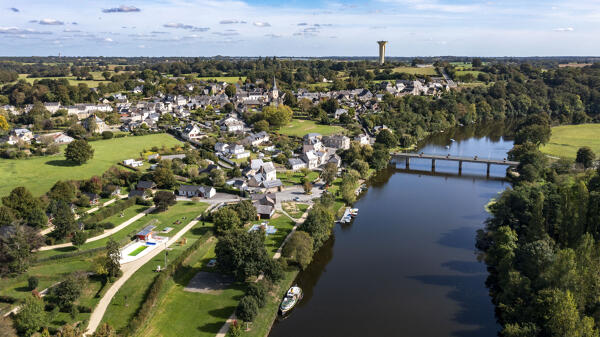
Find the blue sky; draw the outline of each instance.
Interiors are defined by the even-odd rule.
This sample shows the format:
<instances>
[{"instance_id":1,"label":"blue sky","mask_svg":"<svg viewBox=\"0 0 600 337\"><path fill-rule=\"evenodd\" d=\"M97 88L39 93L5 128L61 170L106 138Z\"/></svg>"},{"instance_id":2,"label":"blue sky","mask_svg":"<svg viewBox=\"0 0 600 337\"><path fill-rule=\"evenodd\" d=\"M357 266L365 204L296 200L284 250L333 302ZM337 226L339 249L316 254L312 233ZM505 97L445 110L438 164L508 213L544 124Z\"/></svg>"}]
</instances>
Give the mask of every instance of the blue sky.
<instances>
[{"instance_id":1,"label":"blue sky","mask_svg":"<svg viewBox=\"0 0 600 337\"><path fill-rule=\"evenodd\" d=\"M600 0L550 0L546 1L514 0L481 1L469 0L372 0L368 1L302 0L157 0L147 1L45 0L0 0L0 56L58 55L81 56L94 55L113 56L376 56L378 40L388 40L387 56L426 56L449 55L474 56L513 56L600 55Z\"/></svg>"}]
</instances>

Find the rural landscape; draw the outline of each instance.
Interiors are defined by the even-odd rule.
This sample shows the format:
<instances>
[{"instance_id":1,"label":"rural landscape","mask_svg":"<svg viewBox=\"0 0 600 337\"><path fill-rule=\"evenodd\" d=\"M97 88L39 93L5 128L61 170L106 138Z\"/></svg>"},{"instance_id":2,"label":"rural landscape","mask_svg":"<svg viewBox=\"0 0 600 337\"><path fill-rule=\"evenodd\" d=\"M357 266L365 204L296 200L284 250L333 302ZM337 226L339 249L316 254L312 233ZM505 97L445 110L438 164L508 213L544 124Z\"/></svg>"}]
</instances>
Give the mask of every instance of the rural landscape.
<instances>
[{"instance_id":1,"label":"rural landscape","mask_svg":"<svg viewBox=\"0 0 600 337\"><path fill-rule=\"evenodd\" d=\"M66 14L78 9L90 21L40 18L57 12L43 3L3 8L10 25L0 29L0 95L0 337L243 336L413 336L590 337L600 335L600 57L527 54L516 56L443 56L446 43L428 46L433 51L420 53L420 42L415 42L415 51L398 52L401 41L372 23L367 45L345 56L327 56L329 44L347 48L346 25L294 20L291 31L274 13L292 21L291 7L310 17L306 8L239 2L248 13L263 13L271 21L219 19L217 28L173 22L155 23L156 17L199 8L220 17L228 13L220 4L199 2L99 6L79 3L73 9L59 1ZM388 8L458 17L481 10L480 5L440 1L408 2ZM356 19L365 4L328 5L323 17ZM337 30L341 34L317 48L307 41ZM223 56L233 43L248 47L242 56ZM553 28L552 34L576 34L575 27ZM518 10L507 5L486 4L488 10ZM134 53L124 39L145 41ZM241 37L254 40L264 53L245 45ZM276 40L287 53L268 53ZM38 43L51 43L47 53L39 50ZM367 23L381 13L368 12Z\"/></svg>"}]
</instances>

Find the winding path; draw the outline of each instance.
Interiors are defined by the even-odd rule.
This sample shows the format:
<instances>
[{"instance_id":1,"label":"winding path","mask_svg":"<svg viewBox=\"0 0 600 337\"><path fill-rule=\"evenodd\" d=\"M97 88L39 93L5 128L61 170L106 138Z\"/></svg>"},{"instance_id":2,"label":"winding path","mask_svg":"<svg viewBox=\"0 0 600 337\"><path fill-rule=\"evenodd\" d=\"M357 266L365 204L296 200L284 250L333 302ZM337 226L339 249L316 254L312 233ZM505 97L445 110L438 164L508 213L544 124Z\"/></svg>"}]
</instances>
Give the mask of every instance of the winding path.
<instances>
[{"instance_id":1,"label":"winding path","mask_svg":"<svg viewBox=\"0 0 600 337\"><path fill-rule=\"evenodd\" d=\"M146 215L154 211L155 207L151 207L134 216L128 220L113 228L108 230L97 236L87 239L85 243L96 241L108 237L126 227ZM43 251L73 246L71 242L66 243L58 244L50 246L43 246L38 249L38 251Z\"/></svg>"},{"instance_id":2,"label":"winding path","mask_svg":"<svg viewBox=\"0 0 600 337\"><path fill-rule=\"evenodd\" d=\"M123 274L118 280L114 282L97 304L92 313L86 331L86 335L90 335L93 334L101 322L106 310L112 299L127 280L140 268L165 249L180 239L182 236L199 222L199 217L196 217L195 219L185 226L171 238L167 241L166 245L161 245L148 254L139 259L133 261L129 263L124 264L121 269Z\"/></svg>"}]
</instances>

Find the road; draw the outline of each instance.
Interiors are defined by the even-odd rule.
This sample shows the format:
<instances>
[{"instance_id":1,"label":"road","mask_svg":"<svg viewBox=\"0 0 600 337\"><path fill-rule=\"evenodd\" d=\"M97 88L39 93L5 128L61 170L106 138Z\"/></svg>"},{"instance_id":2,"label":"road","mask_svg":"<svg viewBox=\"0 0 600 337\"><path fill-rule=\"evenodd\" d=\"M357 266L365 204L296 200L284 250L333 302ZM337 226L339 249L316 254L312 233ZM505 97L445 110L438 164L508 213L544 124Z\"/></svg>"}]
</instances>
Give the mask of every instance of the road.
<instances>
[{"instance_id":1,"label":"road","mask_svg":"<svg viewBox=\"0 0 600 337\"><path fill-rule=\"evenodd\" d=\"M151 207L138 214L126 221L119 225L111 229L107 230L103 233L97 236L87 239L85 243L96 241L102 239L111 235L117 232L146 215L154 211L155 207ZM49 246L43 246L38 249L38 251L43 251L73 246L74 245L70 242L66 243Z\"/></svg>"},{"instance_id":2,"label":"road","mask_svg":"<svg viewBox=\"0 0 600 337\"><path fill-rule=\"evenodd\" d=\"M88 326L86 330L86 335L92 335L98 327L112 299L116 294L120 288L135 272L161 252L167 247L178 241L181 237L199 222L198 217L196 218L180 230L180 231L167 241L166 245L161 245L153 250L152 252L139 259L126 264L122 265L122 270L123 274L106 292L92 312Z\"/></svg>"}]
</instances>

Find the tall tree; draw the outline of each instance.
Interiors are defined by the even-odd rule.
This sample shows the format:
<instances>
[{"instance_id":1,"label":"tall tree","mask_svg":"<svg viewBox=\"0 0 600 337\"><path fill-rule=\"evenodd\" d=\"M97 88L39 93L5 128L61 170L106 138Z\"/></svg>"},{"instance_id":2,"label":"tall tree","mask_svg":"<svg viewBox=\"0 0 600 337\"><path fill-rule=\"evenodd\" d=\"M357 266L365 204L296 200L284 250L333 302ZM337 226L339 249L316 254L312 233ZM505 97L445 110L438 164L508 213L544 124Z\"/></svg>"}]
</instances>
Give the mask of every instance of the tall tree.
<instances>
[{"instance_id":1,"label":"tall tree","mask_svg":"<svg viewBox=\"0 0 600 337\"><path fill-rule=\"evenodd\" d=\"M47 316L44 310L44 305L42 300L31 297L27 297L23 305L22 304L19 311L16 315L14 321L18 332L26 336L30 336L39 330L47 324Z\"/></svg>"},{"instance_id":2,"label":"tall tree","mask_svg":"<svg viewBox=\"0 0 600 337\"><path fill-rule=\"evenodd\" d=\"M83 140L75 140L69 144L65 150L65 158L79 165L86 163L89 160L93 158L94 153L94 149L89 145L87 141Z\"/></svg>"}]
</instances>

